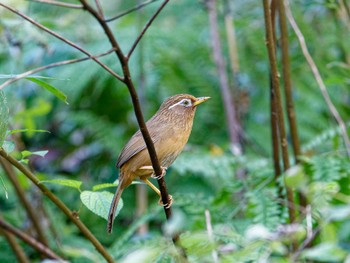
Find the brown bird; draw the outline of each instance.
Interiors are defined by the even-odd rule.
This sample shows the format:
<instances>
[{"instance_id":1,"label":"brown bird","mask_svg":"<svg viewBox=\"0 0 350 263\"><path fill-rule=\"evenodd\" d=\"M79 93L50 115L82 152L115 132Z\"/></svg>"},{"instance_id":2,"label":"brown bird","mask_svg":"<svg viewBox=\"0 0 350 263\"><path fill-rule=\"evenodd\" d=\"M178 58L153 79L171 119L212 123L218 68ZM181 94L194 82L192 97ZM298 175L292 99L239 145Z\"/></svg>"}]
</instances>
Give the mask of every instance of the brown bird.
<instances>
[{"instance_id":1,"label":"brown bird","mask_svg":"<svg viewBox=\"0 0 350 263\"><path fill-rule=\"evenodd\" d=\"M165 175L165 170L172 164L183 149L189 138L192 128L196 107L207 100L211 97L201 97L197 98L191 95L185 94L180 94L171 97L164 101L155 115L145 123L154 144L159 161L163 171L162 177ZM112 231L115 212L123 190L133 182L137 177L148 185L161 197L160 190L148 180L154 173L147 148L140 130L138 130L131 138L122 150L116 164L117 168L120 168L119 183L116 192L112 201L108 217L107 232L111 233ZM164 204L170 207L172 200L169 204Z\"/></svg>"}]
</instances>

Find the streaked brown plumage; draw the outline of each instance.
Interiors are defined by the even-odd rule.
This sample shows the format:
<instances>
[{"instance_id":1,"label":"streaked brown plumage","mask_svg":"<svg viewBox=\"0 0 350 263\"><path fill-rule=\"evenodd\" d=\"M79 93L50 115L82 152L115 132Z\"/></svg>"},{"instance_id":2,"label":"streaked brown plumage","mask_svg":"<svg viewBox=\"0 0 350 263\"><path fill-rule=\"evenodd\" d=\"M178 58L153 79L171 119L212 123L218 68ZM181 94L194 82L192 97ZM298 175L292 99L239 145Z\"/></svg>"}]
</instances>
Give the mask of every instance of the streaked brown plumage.
<instances>
[{"instance_id":1,"label":"streaked brown plumage","mask_svg":"<svg viewBox=\"0 0 350 263\"><path fill-rule=\"evenodd\" d=\"M171 97L164 101L158 111L151 119L146 122L147 127L155 147L160 164L164 170L170 166L181 152L187 142L191 132L195 113L197 105L209 99L209 97L194 98L194 96L186 94L180 94ZM122 193L125 188L130 185L133 180L139 178L146 183L160 196L159 190L147 179L153 175L153 170L148 151L139 129L131 138L120 153L116 166L120 169L119 180L119 184L113 199L109 212L107 230L110 234L112 232L113 222L116 209Z\"/></svg>"}]
</instances>

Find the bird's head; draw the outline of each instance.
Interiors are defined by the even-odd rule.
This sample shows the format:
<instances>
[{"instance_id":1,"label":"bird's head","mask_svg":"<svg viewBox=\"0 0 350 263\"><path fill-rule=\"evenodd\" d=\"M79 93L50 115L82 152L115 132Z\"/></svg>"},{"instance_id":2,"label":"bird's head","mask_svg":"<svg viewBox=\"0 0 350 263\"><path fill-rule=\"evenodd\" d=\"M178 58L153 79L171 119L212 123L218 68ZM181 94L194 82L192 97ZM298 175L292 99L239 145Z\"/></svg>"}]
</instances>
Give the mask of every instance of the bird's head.
<instances>
[{"instance_id":1,"label":"bird's head","mask_svg":"<svg viewBox=\"0 0 350 263\"><path fill-rule=\"evenodd\" d=\"M193 115L198 105L210 99L210 97L199 97L197 98L191 95L187 94L179 94L171 97L165 100L161 106L160 109L161 112L166 112L167 114L176 115Z\"/></svg>"}]
</instances>

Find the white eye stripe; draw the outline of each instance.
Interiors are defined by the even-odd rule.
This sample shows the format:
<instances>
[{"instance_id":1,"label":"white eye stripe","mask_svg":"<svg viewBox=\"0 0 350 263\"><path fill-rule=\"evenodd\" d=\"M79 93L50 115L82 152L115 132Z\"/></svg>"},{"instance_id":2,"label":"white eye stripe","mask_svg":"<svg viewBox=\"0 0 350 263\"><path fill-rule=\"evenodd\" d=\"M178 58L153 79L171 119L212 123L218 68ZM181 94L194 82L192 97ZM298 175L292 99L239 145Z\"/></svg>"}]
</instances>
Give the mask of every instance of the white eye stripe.
<instances>
[{"instance_id":1,"label":"white eye stripe","mask_svg":"<svg viewBox=\"0 0 350 263\"><path fill-rule=\"evenodd\" d=\"M170 109L178 105L182 105L186 107L188 107L192 106L192 104L191 100L188 99L184 99L170 106L168 109Z\"/></svg>"}]
</instances>

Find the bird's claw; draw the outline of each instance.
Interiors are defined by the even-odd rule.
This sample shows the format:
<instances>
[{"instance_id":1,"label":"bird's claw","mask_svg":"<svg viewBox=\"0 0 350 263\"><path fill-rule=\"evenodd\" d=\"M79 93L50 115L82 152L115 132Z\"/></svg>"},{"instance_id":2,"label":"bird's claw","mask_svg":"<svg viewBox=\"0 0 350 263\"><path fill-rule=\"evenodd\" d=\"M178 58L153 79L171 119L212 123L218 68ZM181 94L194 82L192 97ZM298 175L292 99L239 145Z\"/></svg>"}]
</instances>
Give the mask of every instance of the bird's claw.
<instances>
[{"instance_id":1,"label":"bird's claw","mask_svg":"<svg viewBox=\"0 0 350 263\"><path fill-rule=\"evenodd\" d=\"M158 204L168 209L169 208L172 206L173 201L173 197L170 195L168 195L168 203L164 204L163 205L162 198L159 199Z\"/></svg>"},{"instance_id":2,"label":"bird's claw","mask_svg":"<svg viewBox=\"0 0 350 263\"><path fill-rule=\"evenodd\" d=\"M156 175L154 172L151 177L158 180L162 178L166 175L166 168L162 167L161 166L162 172L160 175Z\"/></svg>"}]
</instances>

